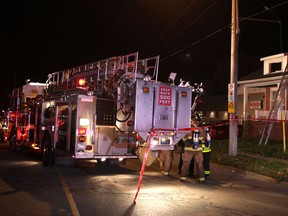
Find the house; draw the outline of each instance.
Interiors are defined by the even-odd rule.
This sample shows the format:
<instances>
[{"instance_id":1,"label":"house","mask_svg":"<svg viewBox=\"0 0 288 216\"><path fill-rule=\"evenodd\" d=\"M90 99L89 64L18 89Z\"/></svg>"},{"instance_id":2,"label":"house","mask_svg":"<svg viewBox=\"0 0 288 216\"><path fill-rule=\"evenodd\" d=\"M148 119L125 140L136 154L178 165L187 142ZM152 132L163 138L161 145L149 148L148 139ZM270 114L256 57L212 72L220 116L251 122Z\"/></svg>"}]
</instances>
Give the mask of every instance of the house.
<instances>
[{"instance_id":1,"label":"house","mask_svg":"<svg viewBox=\"0 0 288 216\"><path fill-rule=\"evenodd\" d=\"M237 110L238 122L243 131L243 137L260 138L265 124L269 115L270 110L276 97L279 85L285 71L287 73L288 53L281 53L274 55L264 57L259 60L263 62L263 68L260 69L238 80L237 97ZM212 123L228 122L229 118L228 111L228 95L212 96L208 96L204 95L201 99L201 103L198 104L195 111L197 113L201 113L204 118L205 122ZM282 140L282 125L283 113L286 120L288 118L287 111L287 87L285 93L285 98L283 98L275 119L280 121L274 123L269 139Z\"/></svg>"},{"instance_id":2,"label":"house","mask_svg":"<svg viewBox=\"0 0 288 216\"><path fill-rule=\"evenodd\" d=\"M263 61L263 69L255 72L245 77L238 81L238 91L237 96L238 102L238 113L240 124L243 124L244 129L247 133L245 134L250 137L258 137L261 135L264 125L264 123L269 116L270 110L276 97L278 88L284 73L288 70L286 70L288 59L288 53L283 53L274 55L261 58L260 60ZM282 115L284 112L284 118L287 119L287 86L285 92L285 97L283 98L278 111L276 119L278 120L282 120ZM273 131L270 135L271 139L278 139L282 138L281 124L278 123L273 125Z\"/></svg>"}]
</instances>

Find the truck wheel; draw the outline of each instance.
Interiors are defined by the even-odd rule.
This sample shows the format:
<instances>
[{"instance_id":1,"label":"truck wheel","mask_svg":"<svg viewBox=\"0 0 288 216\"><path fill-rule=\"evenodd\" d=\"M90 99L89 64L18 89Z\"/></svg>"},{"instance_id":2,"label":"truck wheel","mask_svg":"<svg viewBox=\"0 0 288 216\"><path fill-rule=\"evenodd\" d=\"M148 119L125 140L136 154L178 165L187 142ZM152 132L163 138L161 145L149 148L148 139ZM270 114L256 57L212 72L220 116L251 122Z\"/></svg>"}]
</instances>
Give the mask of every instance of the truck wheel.
<instances>
[{"instance_id":1,"label":"truck wheel","mask_svg":"<svg viewBox=\"0 0 288 216\"><path fill-rule=\"evenodd\" d=\"M14 134L9 141L9 148L11 151L15 151L16 149L16 137Z\"/></svg>"},{"instance_id":2,"label":"truck wheel","mask_svg":"<svg viewBox=\"0 0 288 216\"><path fill-rule=\"evenodd\" d=\"M51 139L49 135L45 134L43 137L42 142L41 152L42 158L42 162L44 166L51 166L53 163L53 154L52 150Z\"/></svg>"}]
</instances>

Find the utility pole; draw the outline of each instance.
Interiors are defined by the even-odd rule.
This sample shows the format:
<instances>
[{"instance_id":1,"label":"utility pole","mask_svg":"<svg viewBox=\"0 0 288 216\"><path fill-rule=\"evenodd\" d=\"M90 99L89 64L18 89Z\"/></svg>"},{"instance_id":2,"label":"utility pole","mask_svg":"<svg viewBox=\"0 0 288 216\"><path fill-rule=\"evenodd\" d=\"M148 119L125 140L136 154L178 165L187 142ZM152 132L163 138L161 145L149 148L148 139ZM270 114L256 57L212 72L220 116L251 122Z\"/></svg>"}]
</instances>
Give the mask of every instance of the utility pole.
<instances>
[{"instance_id":1,"label":"utility pole","mask_svg":"<svg viewBox=\"0 0 288 216\"><path fill-rule=\"evenodd\" d=\"M237 104L237 93L238 71L238 48L239 32L239 28L238 5L238 0L232 0L232 9L231 36L231 57L230 78L230 82L228 85L228 112L230 113L229 124L229 155L232 156L237 156L237 133L238 127Z\"/></svg>"}]
</instances>

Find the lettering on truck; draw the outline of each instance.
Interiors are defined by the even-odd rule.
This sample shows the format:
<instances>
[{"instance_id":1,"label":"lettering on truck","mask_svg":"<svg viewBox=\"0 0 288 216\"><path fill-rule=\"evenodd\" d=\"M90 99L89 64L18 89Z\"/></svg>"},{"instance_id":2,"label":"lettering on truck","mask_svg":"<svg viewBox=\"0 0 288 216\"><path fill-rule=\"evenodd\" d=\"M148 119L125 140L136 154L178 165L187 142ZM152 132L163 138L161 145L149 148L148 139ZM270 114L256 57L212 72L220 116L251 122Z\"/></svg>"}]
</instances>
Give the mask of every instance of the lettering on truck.
<instances>
[{"instance_id":1,"label":"lettering on truck","mask_svg":"<svg viewBox=\"0 0 288 216\"><path fill-rule=\"evenodd\" d=\"M159 105L170 106L171 106L172 102L172 89L171 87L161 86L160 85L159 92Z\"/></svg>"}]
</instances>

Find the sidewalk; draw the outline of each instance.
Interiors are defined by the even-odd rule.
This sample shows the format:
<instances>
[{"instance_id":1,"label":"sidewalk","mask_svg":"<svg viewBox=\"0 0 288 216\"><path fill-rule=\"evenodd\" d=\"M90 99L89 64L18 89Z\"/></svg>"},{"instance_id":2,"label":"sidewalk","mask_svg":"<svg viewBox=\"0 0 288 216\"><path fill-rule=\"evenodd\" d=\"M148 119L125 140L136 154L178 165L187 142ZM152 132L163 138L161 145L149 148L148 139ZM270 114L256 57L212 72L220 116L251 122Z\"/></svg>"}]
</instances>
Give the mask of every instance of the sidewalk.
<instances>
[{"instance_id":1,"label":"sidewalk","mask_svg":"<svg viewBox=\"0 0 288 216\"><path fill-rule=\"evenodd\" d=\"M210 166L211 174L207 180L206 179L207 184L218 185L225 187L257 187L261 186L268 187L280 185L288 188L288 182L283 182L279 183L273 178L254 173L252 172L240 170L236 168L228 166L219 165L211 162ZM171 170L169 175L174 178L180 179L180 175L178 173L179 154L174 154L174 158ZM159 163L157 160L152 166L159 170ZM188 182L197 182L197 179L188 178Z\"/></svg>"}]
</instances>

